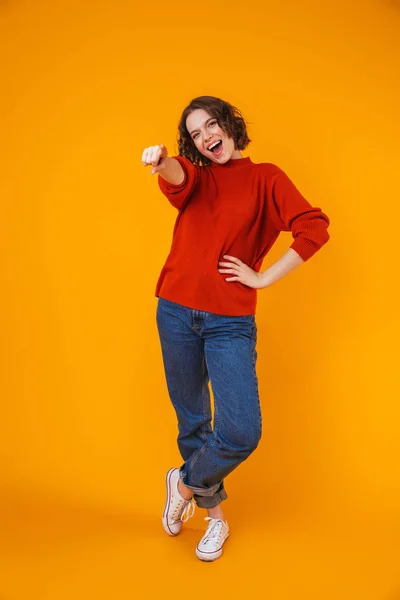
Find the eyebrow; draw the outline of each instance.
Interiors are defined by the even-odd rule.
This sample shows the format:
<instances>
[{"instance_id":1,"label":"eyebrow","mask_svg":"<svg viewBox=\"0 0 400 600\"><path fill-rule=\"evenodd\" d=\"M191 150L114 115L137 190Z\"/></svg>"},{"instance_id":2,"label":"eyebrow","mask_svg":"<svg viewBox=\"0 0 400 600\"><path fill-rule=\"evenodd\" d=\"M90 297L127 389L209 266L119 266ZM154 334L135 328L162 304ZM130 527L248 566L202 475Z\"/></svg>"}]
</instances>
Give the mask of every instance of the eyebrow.
<instances>
[{"instance_id":1,"label":"eyebrow","mask_svg":"<svg viewBox=\"0 0 400 600\"><path fill-rule=\"evenodd\" d=\"M215 119L215 117L211 117L205 121L204 124L206 124L211 120ZM191 135L195 132L200 130L196 129L194 130L191 132L190 131L190 135Z\"/></svg>"}]
</instances>

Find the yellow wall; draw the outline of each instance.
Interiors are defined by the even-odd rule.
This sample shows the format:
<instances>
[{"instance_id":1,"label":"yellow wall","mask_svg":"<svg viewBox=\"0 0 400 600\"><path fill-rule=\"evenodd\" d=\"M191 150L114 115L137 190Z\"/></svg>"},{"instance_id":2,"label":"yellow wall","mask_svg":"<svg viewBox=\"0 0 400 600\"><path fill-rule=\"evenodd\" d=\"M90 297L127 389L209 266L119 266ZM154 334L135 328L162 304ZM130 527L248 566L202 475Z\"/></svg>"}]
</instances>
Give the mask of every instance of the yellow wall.
<instances>
[{"instance_id":1,"label":"yellow wall","mask_svg":"<svg viewBox=\"0 0 400 600\"><path fill-rule=\"evenodd\" d=\"M331 216L331 241L322 251L286 279L258 293L259 373L264 422L263 441L255 454L226 481L233 503L248 483L276 514L337 510L398 518L399 504L398 274L399 164L399 4L390 1L270 0L257 4L234 1L210 4L110 2L86 0L1 2L0 49L4 62L0 103L1 151L1 380L0 467L4 484L11 489L37 490L75 501L120 507L136 506L142 486L156 486L145 509L159 511L166 468L178 463L175 419L166 391L155 322L154 286L169 249L175 213L140 160L143 147L163 142L175 154L176 125L182 109L191 98L203 94L218 95L237 105L251 123L249 154L254 162L269 161L282 166L310 201ZM292 242L289 233L281 237L263 266L277 259Z\"/></svg>"}]
</instances>

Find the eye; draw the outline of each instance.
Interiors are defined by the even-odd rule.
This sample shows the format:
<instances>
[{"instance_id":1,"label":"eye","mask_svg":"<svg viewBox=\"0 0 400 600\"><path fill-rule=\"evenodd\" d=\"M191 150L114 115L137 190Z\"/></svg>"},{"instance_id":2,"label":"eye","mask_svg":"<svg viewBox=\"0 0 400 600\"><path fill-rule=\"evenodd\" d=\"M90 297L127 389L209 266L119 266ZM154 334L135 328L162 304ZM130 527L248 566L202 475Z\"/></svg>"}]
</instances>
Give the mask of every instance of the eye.
<instances>
[{"instance_id":1,"label":"eye","mask_svg":"<svg viewBox=\"0 0 400 600\"><path fill-rule=\"evenodd\" d=\"M210 128L211 127L217 124L217 122L215 119L213 122L212 120L209 124Z\"/></svg>"}]
</instances>

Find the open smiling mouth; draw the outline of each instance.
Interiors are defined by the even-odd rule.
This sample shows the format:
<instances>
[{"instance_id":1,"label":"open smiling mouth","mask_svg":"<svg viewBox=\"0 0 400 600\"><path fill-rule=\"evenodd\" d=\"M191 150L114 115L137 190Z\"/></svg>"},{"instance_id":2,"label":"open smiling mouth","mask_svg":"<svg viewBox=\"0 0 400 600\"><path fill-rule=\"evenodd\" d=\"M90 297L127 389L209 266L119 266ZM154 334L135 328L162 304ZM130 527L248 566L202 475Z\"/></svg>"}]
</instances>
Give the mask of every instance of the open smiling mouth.
<instances>
[{"instance_id":1,"label":"open smiling mouth","mask_svg":"<svg viewBox=\"0 0 400 600\"><path fill-rule=\"evenodd\" d=\"M222 153L222 141L217 142L210 150L213 154L218 156L219 155Z\"/></svg>"}]
</instances>

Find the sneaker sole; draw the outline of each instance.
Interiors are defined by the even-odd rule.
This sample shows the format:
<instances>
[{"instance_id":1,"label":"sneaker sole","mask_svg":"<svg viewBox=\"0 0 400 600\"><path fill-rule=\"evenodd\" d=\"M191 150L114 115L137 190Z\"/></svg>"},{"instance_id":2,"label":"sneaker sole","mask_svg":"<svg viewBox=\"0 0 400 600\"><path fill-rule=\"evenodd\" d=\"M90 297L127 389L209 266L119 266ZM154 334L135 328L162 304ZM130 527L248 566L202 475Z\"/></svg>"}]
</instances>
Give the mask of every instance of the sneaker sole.
<instances>
[{"instance_id":1,"label":"sneaker sole","mask_svg":"<svg viewBox=\"0 0 400 600\"><path fill-rule=\"evenodd\" d=\"M172 473L176 468L171 468L166 475L166 500L163 513L162 519L163 527L167 534L171 536L175 536L179 534L180 530L176 533L172 532L168 524L167 517L169 506L171 495L171 486L170 481Z\"/></svg>"},{"instance_id":2,"label":"sneaker sole","mask_svg":"<svg viewBox=\"0 0 400 600\"><path fill-rule=\"evenodd\" d=\"M205 562L211 562L220 558L223 553L223 545L220 549L214 552L210 553L205 553L201 551L196 548L196 554L199 559ZM229 533L228 536L225 538L224 543L225 544L229 537Z\"/></svg>"}]
</instances>

